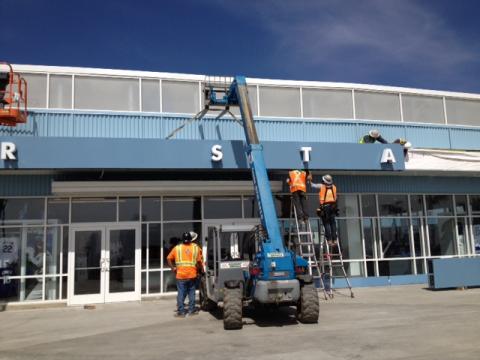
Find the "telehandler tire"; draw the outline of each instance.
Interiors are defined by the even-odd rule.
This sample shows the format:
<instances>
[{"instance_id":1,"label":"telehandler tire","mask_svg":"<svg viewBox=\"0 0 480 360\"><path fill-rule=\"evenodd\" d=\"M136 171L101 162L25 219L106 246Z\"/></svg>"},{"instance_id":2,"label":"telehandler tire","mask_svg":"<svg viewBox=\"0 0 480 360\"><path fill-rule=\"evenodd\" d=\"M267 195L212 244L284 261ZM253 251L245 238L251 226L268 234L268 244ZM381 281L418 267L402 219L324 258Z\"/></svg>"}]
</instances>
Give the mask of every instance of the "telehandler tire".
<instances>
[{"instance_id":1,"label":"telehandler tire","mask_svg":"<svg viewBox=\"0 0 480 360\"><path fill-rule=\"evenodd\" d=\"M320 308L319 307L319 300L317 291L313 285L314 284L306 284L301 287L300 292L300 299L298 300L296 318L297 316L297 320L303 323L317 323L319 315Z\"/></svg>"},{"instance_id":2,"label":"telehandler tire","mask_svg":"<svg viewBox=\"0 0 480 360\"><path fill-rule=\"evenodd\" d=\"M233 288L233 289L225 287L223 301L224 299L223 309L223 313L224 329L229 330L240 329L243 327L242 314L242 307L243 305L241 288Z\"/></svg>"}]
</instances>

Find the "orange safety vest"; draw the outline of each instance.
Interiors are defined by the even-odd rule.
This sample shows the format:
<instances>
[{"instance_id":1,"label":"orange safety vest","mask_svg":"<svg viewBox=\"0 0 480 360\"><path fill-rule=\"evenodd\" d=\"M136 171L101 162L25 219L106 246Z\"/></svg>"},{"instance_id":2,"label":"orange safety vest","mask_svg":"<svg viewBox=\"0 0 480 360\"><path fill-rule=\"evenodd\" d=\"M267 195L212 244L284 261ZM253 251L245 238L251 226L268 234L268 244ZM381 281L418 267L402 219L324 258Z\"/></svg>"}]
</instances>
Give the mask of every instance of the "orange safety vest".
<instances>
[{"instance_id":1,"label":"orange safety vest","mask_svg":"<svg viewBox=\"0 0 480 360\"><path fill-rule=\"evenodd\" d=\"M319 197L320 205L337 203L336 202L337 198L336 187L335 185L327 186L323 184L322 183L319 193Z\"/></svg>"},{"instance_id":2,"label":"orange safety vest","mask_svg":"<svg viewBox=\"0 0 480 360\"><path fill-rule=\"evenodd\" d=\"M194 244L180 244L175 247L172 251L168 258L174 258L177 269L177 279L191 279L197 277L197 260L199 253L200 249L198 245Z\"/></svg>"},{"instance_id":3,"label":"orange safety vest","mask_svg":"<svg viewBox=\"0 0 480 360\"><path fill-rule=\"evenodd\" d=\"M306 172L304 171L293 170L289 172L289 176L290 182L289 181L290 191L292 193L298 191L306 192Z\"/></svg>"}]
</instances>

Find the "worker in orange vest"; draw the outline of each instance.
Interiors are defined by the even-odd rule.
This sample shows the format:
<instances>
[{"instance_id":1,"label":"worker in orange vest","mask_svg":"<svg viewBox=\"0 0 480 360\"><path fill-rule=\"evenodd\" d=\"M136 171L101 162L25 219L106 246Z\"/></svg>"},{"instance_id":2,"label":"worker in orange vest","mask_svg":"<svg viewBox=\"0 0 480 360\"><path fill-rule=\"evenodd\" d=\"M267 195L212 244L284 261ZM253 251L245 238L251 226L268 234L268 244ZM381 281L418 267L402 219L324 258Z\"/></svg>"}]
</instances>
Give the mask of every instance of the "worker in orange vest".
<instances>
[{"instance_id":1,"label":"worker in orange vest","mask_svg":"<svg viewBox=\"0 0 480 360\"><path fill-rule=\"evenodd\" d=\"M317 213L322 220L322 223L324 227L324 231L325 239L330 246L335 246L337 243L336 215L338 215L337 200L337 190L333 182L332 176L327 174L322 177L322 183L320 184L310 183L313 188L319 189L319 208L317 209Z\"/></svg>"},{"instance_id":2,"label":"worker in orange vest","mask_svg":"<svg viewBox=\"0 0 480 360\"><path fill-rule=\"evenodd\" d=\"M192 243L192 236L190 232L185 232L182 237L183 242L171 250L167 257L168 264L172 270L176 274L177 290L177 308L176 317L184 317L187 315L195 315L198 313L195 307L195 291L197 280L197 275L203 271L203 261L200 247L196 244ZM187 295L189 299L189 303L188 314L185 310L184 302Z\"/></svg>"},{"instance_id":3,"label":"worker in orange vest","mask_svg":"<svg viewBox=\"0 0 480 360\"><path fill-rule=\"evenodd\" d=\"M289 185L290 191L292 196L292 200L297 212L297 218L301 225L305 224L308 219L308 210L306 198L307 185L307 181L310 177L308 171L304 170L289 170L289 177L285 180Z\"/></svg>"}]
</instances>

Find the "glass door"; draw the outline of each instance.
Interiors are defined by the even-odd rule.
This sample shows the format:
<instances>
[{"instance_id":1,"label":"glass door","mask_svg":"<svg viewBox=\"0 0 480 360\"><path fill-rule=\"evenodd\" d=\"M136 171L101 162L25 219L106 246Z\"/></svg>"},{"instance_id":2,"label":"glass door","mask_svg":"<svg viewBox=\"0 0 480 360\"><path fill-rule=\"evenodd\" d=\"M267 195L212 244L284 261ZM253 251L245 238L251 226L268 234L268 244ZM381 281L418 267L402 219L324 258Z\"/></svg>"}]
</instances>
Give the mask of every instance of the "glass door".
<instances>
[{"instance_id":1,"label":"glass door","mask_svg":"<svg viewBox=\"0 0 480 360\"><path fill-rule=\"evenodd\" d=\"M119 224L95 225L82 225L71 227L69 242L69 292L68 301L69 305L139 300L141 296L140 291L141 282L140 265L141 254L140 241L140 229L138 225Z\"/></svg>"}]
</instances>

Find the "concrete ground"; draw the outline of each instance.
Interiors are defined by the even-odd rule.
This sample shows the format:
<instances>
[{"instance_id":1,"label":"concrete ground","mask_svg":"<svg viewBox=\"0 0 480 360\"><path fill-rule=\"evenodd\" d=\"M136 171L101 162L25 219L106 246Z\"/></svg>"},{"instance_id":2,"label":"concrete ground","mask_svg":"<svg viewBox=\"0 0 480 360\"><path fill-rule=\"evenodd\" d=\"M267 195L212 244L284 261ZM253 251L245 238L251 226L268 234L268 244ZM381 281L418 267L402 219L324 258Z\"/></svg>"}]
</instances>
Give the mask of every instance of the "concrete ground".
<instances>
[{"instance_id":1,"label":"concrete ground","mask_svg":"<svg viewBox=\"0 0 480 360\"><path fill-rule=\"evenodd\" d=\"M181 360L192 359L286 359L290 360L313 359L480 359L480 289L437 291L430 291L418 286L391 287L355 289L355 298L351 299L345 290L340 290L333 300L322 300L319 324L311 325L296 323L294 307L259 315L247 310L243 330L224 331L220 314L202 313L195 317L177 319L172 316L175 303L173 298L135 303L101 305L90 311L79 307L8 311L0 312L0 359L177 359Z\"/></svg>"}]
</instances>

